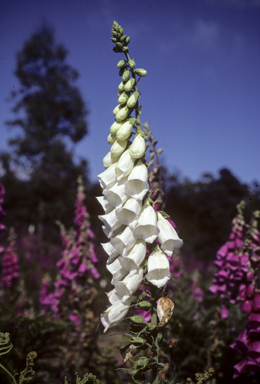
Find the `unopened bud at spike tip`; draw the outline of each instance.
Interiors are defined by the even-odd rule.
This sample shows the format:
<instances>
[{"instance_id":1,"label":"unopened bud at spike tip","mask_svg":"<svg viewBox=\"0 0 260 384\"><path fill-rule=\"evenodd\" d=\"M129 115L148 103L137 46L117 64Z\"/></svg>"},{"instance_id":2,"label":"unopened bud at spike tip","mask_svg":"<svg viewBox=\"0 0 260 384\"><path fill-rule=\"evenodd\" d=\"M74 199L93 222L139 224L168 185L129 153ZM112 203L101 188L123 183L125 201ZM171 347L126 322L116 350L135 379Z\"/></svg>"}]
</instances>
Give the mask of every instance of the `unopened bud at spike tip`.
<instances>
[{"instance_id":1,"label":"unopened bud at spike tip","mask_svg":"<svg viewBox=\"0 0 260 384\"><path fill-rule=\"evenodd\" d=\"M146 70L141 68L137 68L136 70L135 68L135 72L138 76L143 77L147 75L147 71Z\"/></svg>"}]
</instances>

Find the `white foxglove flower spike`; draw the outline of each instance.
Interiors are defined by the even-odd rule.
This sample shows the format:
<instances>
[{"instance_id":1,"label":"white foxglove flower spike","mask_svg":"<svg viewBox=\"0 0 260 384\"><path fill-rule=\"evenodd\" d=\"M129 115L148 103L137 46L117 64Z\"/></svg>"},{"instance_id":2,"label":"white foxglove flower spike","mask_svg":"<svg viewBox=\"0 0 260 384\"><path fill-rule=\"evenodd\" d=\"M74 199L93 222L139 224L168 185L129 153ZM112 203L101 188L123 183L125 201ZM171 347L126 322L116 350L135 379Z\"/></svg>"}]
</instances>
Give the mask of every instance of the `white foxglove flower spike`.
<instances>
[{"instance_id":1,"label":"white foxglove flower spike","mask_svg":"<svg viewBox=\"0 0 260 384\"><path fill-rule=\"evenodd\" d=\"M121 260L121 263L124 269L131 271L137 270L142 263L145 258L147 249L146 247L146 243L142 240L138 239L135 244L125 255Z\"/></svg>"},{"instance_id":2,"label":"white foxglove flower spike","mask_svg":"<svg viewBox=\"0 0 260 384\"><path fill-rule=\"evenodd\" d=\"M131 273L131 272L121 281L119 281L115 282L115 288L118 294L122 297L121 301L124 302L129 299L130 296L135 293L135 292L139 287L143 279L143 270L141 267L140 269Z\"/></svg>"},{"instance_id":3,"label":"white foxglove flower spike","mask_svg":"<svg viewBox=\"0 0 260 384\"><path fill-rule=\"evenodd\" d=\"M122 224L127 225L128 225L136 219L140 212L142 207L142 202L130 197L126 201L123 206L118 207L115 212L118 219Z\"/></svg>"},{"instance_id":4,"label":"white foxglove flower spike","mask_svg":"<svg viewBox=\"0 0 260 384\"><path fill-rule=\"evenodd\" d=\"M136 238L141 239L148 243L152 243L156 238L159 232L159 230L157 226L157 220L156 213L153 208L149 203L148 199L146 199L143 206L138 220L136 224L134 223L135 227L133 229L133 234ZM130 223L130 227L131 229L131 225Z\"/></svg>"},{"instance_id":5,"label":"white foxglove flower spike","mask_svg":"<svg viewBox=\"0 0 260 384\"><path fill-rule=\"evenodd\" d=\"M127 200L129 196L125 194L125 183L127 179L127 177L125 177L118 181L109 189L104 190L104 194L109 203L113 206L116 207L123 204Z\"/></svg>"},{"instance_id":6,"label":"white foxglove flower spike","mask_svg":"<svg viewBox=\"0 0 260 384\"><path fill-rule=\"evenodd\" d=\"M146 165L141 161L143 160L139 160L138 162L131 172L126 183L125 188L125 192L130 196L138 200L142 200L149 189L148 178L148 173ZM117 165L116 170L117 168L119 163L117 163ZM119 161L120 162L121 158Z\"/></svg>"},{"instance_id":7,"label":"white foxglove flower spike","mask_svg":"<svg viewBox=\"0 0 260 384\"><path fill-rule=\"evenodd\" d=\"M115 171L116 175L118 179L119 180L128 175L129 175L132 170L134 166L134 161L132 157L130 155L130 151L128 148L121 156L116 166Z\"/></svg>"},{"instance_id":8,"label":"white foxglove flower spike","mask_svg":"<svg viewBox=\"0 0 260 384\"><path fill-rule=\"evenodd\" d=\"M137 134L134 139L130 149L130 154L133 158L138 159L144 156L146 149L145 141L141 134Z\"/></svg>"},{"instance_id":9,"label":"white foxglove flower spike","mask_svg":"<svg viewBox=\"0 0 260 384\"><path fill-rule=\"evenodd\" d=\"M110 213L114 208L108 201L105 196L100 196L96 197L96 198L101 205L103 209L105 212L106 213Z\"/></svg>"},{"instance_id":10,"label":"white foxglove flower spike","mask_svg":"<svg viewBox=\"0 0 260 384\"><path fill-rule=\"evenodd\" d=\"M171 276L170 271L170 266L169 261L164 253L160 248L158 244L157 244L155 249L150 255L148 259L148 265L147 263L148 271L148 272L146 276L147 281L156 286L159 288L163 287L168 281L169 280Z\"/></svg>"},{"instance_id":11,"label":"white foxglove flower spike","mask_svg":"<svg viewBox=\"0 0 260 384\"><path fill-rule=\"evenodd\" d=\"M123 230L123 232L116 236L112 238L111 239L111 243L114 248L123 256L125 255L127 251L133 247L136 241L136 239L131 230L128 226Z\"/></svg>"},{"instance_id":12,"label":"white foxglove flower spike","mask_svg":"<svg viewBox=\"0 0 260 384\"><path fill-rule=\"evenodd\" d=\"M104 333L111 327L112 327L118 324L126 315L133 299L133 297L131 297L123 303L120 301L116 302L105 311L101 314L101 321L105 329L104 328Z\"/></svg>"},{"instance_id":13,"label":"white foxglove flower spike","mask_svg":"<svg viewBox=\"0 0 260 384\"><path fill-rule=\"evenodd\" d=\"M104 189L112 187L115 184L116 180L115 168L117 164L118 163L115 163L113 164L103 172L101 173L97 176L100 182L101 188Z\"/></svg>"},{"instance_id":14,"label":"white foxglove flower spike","mask_svg":"<svg viewBox=\"0 0 260 384\"><path fill-rule=\"evenodd\" d=\"M157 225L160 231L158 235L158 240L160 241L162 250L169 256L172 256L173 252L173 251L178 249L183 245L183 241L179 238L177 233L170 223L163 217L161 213L157 212L158 222L157 220Z\"/></svg>"}]
</instances>

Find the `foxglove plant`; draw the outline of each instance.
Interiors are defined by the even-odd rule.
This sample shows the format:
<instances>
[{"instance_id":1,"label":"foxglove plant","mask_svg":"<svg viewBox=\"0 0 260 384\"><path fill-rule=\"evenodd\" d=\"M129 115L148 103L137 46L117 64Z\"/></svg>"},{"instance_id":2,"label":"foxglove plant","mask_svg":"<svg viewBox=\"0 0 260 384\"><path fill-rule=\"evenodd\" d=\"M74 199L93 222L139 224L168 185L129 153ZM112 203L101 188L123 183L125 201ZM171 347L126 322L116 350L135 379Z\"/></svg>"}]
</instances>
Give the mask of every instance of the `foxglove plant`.
<instances>
[{"instance_id":1,"label":"foxglove plant","mask_svg":"<svg viewBox=\"0 0 260 384\"><path fill-rule=\"evenodd\" d=\"M163 212L156 212L152 198L153 191L149 178L148 165L145 158L146 146L145 137L140 120L141 108L139 104L140 95L137 85L142 77L146 76L147 71L141 68L136 68L135 62L130 58L128 45L131 39L124 34L124 29L114 21L112 29L112 41L115 45L113 51L125 53L125 60L120 60L117 65L121 79L118 89L118 105L112 110L116 120L111 126L107 141L111 145L110 150L103 160L103 164L106 170L98 175L103 194L98 200L104 209L104 215L98 216L103 224L102 228L108 238L108 242L102 245L108 255L107 268L112 274L112 284L114 288L106 294L111 305L101 314L101 321L104 327L104 332L122 321L127 314L132 304L141 310L151 311L151 322L147 323L140 315L130 317L131 324L130 328L131 338L129 342L121 351L125 362L143 349L150 348L153 356L149 359L142 357L135 362L134 368L130 373L136 383L145 380L145 372L151 371L153 384L158 383L158 371L163 368L158 361L159 340L162 336L162 331L173 311L173 302L163 294L167 283L170 278L170 265L167 255L171 256L173 251L181 247L183 242L166 219L167 215ZM164 297L166 305L160 306L160 301ZM143 290L138 289L142 284Z\"/></svg>"},{"instance_id":2,"label":"foxglove plant","mask_svg":"<svg viewBox=\"0 0 260 384\"><path fill-rule=\"evenodd\" d=\"M215 274L213 279L213 283L210 288L211 292L220 296L223 301L228 300L230 304L236 304L240 303L240 311L249 315L246 328L241 332L231 347L244 356L244 359L234 366L234 378L239 376L244 372L249 372L253 374L260 371L260 290L257 286L259 276L260 264L260 239L259 232L257 228L258 224L257 220L260 216L260 211L253 212L253 217L249 225L246 224L243 215L243 210L246 202L242 201L238 206L238 214L233 220L233 225L229 240L226 244L221 247L217 254L217 259L215 263L219 269ZM223 319L228 317L228 309L222 304L221 315Z\"/></svg>"}]
</instances>

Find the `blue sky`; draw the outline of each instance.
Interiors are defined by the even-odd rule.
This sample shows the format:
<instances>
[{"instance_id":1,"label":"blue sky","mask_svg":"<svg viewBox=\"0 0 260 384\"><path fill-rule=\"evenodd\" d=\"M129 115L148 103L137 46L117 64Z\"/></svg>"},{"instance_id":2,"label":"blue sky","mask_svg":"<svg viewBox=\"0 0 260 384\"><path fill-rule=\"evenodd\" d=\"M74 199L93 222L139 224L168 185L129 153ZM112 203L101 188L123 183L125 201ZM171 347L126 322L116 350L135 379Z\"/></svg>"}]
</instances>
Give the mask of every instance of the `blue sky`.
<instances>
[{"instance_id":1,"label":"blue sky","mask_svg":"<svg viewBox=\"0 0 260 384\"><path fill-rule=\"evenodd\" d=\"M123 55L113 53L110 32L113 20L118 21L132 38L129 46L131 58L135 57L137 67L145 68L149 74L139 82L142 110L141 121L150 123L150 128L164 150L162 161L170 172L179 171L182 176L197 181L205 171L217 175L218 170L227 166L241 181L249 183L260 178L260 0L134 0L127 2L116 0L7 0L1 2L0 29L0 82L1 86L0 109L0 150L6 150L8 139L15 135L16 131L8 131L4 124L6 120L15 118L11 111L12 104L6 101L12 89L20 86L14 75L16 53L44 21L50 24L55 30L56 41L63 44L69 51L67 62L78 70L80 76L77 82L90 113L88 117L89 133L83 141L74 148L76 156L85 157L89 162L91 180L96 181L96 175L103 171L102 160L110 148L105 139L114 120L112 110L117 104L117 87L120 81L116 65Z\"/></svg>"}]
</instances>

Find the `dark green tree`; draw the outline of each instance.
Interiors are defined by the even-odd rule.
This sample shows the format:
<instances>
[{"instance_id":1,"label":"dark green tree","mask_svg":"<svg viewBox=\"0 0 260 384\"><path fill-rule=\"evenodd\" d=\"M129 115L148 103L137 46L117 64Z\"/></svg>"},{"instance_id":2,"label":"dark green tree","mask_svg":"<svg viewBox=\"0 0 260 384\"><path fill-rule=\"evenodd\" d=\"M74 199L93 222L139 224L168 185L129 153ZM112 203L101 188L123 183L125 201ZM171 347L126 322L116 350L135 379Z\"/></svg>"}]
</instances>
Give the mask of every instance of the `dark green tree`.
<instances>
[{"instance_id":1,"label":"dark green tree","mask_svg":"<svg viewBox=\"0 0 260 384\"><path fill-rule=\"evenodd\" d=\"M87 164L85 160L75 162L73 154L73 148L87 133L87 126L86 117L88 112L80 92L75 83L78 77L77 71L66 63L67 52L64 46L55 42L54 33L50 27L44 25L25 42L22 49L17 53L15 74L20 83L19 90L12 92L11 98L14 104L13 111L17 117L13 120L7 122L7 126L19 128L19 133L8 142L13 149L12 157L2 154L2 163L5 173L3 180L7 191L6 198L6 208L13 222L17 217L11 214L12 206L17 206L21 187L26 191L27 199L23 199L18 215L18 222L26 224L40 222L43 226L48 226L58 219L66 225L70 225L76 193L76 183L78 175L82 174L86 184L87 180ZM19 191L14 191L15 180L11 171L10 163L24 175L26 181L17 180ZM8 180L13 180L9 186Z\"/></svg>"}]
</instances>

